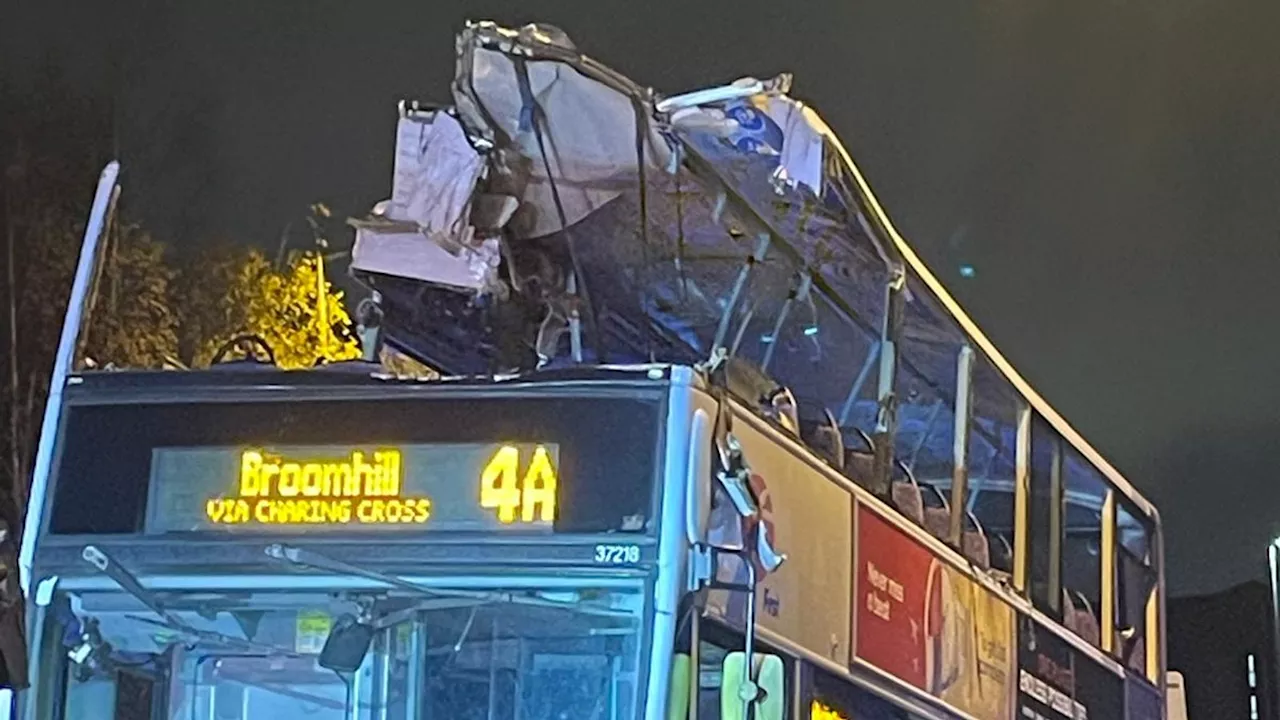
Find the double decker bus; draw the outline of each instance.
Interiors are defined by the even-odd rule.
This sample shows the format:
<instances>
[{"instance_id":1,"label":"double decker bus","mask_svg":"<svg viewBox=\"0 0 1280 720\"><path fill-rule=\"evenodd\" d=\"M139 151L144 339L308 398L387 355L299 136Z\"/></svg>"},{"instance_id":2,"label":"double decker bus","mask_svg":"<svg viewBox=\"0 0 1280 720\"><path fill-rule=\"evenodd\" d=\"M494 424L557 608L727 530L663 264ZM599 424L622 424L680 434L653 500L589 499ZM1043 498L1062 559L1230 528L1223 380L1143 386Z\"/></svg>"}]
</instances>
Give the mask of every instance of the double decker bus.
<instances>
[{"instance_id":1,"label":"double decker bus","mask_svg":"<svg viewBox=\"0 0 1280 720\"><path fill-rule=\"evenodd\" d=\"M473 24L460 35L455 108L401 107L394 198L358 227L351 271L373 291L360 319L365 361L287 372L251 359L198 371L96 372L75 369L74 350L114 175L105 178L90 222L44 427L20 560L27 589L31 687L18 695L16 717L241 720L264 718L699 720L810 718L1165 719L1162 534L1158 512L1019 376L894 230L851 159L815 113L789 97L786 76L663 98L583 55L554 28ZM444 371L444 379L399 378L375 366L383 343Z\"/></svg>"}]
</instances>

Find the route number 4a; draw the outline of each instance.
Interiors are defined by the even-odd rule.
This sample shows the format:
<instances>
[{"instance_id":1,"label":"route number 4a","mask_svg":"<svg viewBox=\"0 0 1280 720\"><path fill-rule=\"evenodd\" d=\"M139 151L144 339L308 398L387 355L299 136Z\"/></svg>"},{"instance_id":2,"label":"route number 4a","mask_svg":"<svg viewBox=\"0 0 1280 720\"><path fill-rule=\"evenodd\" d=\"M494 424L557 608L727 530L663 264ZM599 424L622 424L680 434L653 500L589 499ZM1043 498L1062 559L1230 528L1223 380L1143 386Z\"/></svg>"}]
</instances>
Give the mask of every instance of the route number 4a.
<instances>
[{"instance_id":1,"label":"route number 4a","mask_svg":"<svg viewBox=\"0 0 1280 720\"><path fill-rule=\"evenodd\" d=\"M504 445L487 463L481 477L480 501L483 508L495 510L498 519L502 524L543 522L548 523L554 521L556 510L556 496L557 481L556 470L546 449L541 446L536 447L526 468L522 466L519 448Z\"/></svg>"}]
</instances>

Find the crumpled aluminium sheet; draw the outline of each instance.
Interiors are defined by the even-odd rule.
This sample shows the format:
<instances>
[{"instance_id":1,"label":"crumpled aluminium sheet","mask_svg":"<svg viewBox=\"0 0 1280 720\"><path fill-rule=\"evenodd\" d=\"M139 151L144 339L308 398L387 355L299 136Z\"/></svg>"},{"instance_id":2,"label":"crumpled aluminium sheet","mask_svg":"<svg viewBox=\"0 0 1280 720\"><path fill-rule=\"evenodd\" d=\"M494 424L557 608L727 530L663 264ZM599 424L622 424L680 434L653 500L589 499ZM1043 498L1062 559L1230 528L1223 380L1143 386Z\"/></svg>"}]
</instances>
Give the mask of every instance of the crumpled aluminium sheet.
<instances>
[{"instance_id":1,"label":"crumpled aluminium sheet","mask_svg":"<svg viewBox=\"0 0 1280 720\"><path fill-rule=\"evenodd\" d=\"M473 147L459 121L447 113L405 113L397 124L396 149L391 198L379 204L372 219L356 223L356 240L352 254L352 268L357 272L395 276L462 290L482 291L492 286L500 258L497 238L477 238L471 223L472 207L477 185L485 170L485 158Z\"/></svg>"}]
</instances>

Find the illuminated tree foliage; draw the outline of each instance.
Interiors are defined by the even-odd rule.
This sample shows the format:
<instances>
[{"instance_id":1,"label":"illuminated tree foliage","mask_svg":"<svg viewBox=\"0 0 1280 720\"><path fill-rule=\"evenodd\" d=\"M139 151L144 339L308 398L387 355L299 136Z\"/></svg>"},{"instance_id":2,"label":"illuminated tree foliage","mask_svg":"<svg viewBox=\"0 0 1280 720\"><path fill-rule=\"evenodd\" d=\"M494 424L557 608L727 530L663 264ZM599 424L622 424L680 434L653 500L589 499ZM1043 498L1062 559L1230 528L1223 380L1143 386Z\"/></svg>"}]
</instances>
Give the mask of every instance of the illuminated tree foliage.
<instances>
[{"instance_id":1,"label":"illuminated tree foliage","mask_svg":"<svg viewBox=\"0 0 1280 720\"><path fill-rule=\"evenodd\" d=\"M322 328L321 307L317 301L320 290L318 284L319 256L314 254L296 254L282 271L274 270L261 254L254 250L250 261L243 265L231 295L247 309L245 331L262 337L273 349L277 363L286 370L312 367L322 360L335 361L354 359L360 355L358 345L347 329L352 324L342 302L342 294L325 281L323 303L326 326Z\"/></svg>"},{"instance_id":2,"label":"illuminated tree foliage","mask_svg":"<svg viewBox=\"0 0 1280 720\"><path fill-rule=\"evenodd\" d=\"M257 334L270 345L280 366L289 369L312 367L320 361L337 361L357 358L360 349L348 329L351 321L342 303L342 294L325 281L328 333L321 332L317 294L317 255L296 253L284 268L276 269L260 250L219 245L197 255L183 268L175 303L181 312L180 343L183 361L192 367L207 367L220 347L237 335Z\"/></svg>"}]
</instances>

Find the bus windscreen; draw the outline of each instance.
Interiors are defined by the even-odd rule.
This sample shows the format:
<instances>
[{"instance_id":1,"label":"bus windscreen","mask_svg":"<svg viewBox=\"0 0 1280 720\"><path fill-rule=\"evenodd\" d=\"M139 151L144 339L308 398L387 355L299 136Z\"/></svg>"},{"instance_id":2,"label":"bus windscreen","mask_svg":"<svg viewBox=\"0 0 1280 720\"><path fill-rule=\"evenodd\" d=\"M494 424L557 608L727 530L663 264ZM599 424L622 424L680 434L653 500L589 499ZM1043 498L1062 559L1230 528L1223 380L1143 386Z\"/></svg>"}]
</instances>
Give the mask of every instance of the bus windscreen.
<instances>
[{"instance_id":1,"label":"bus windscreen","mask_svg":"<svg viewBox=\"0 0 1280 720\"><path fill-rule=\"evenodd\" d=\"M636 398L473 397L465 398L113 404L72 405L67 411L61 438L49 532L62 535L196 533L206 535L291 533L352 534L479 532L573 533L646 532L652 524L661 401Z\"/></svg>"}]
</instances>

